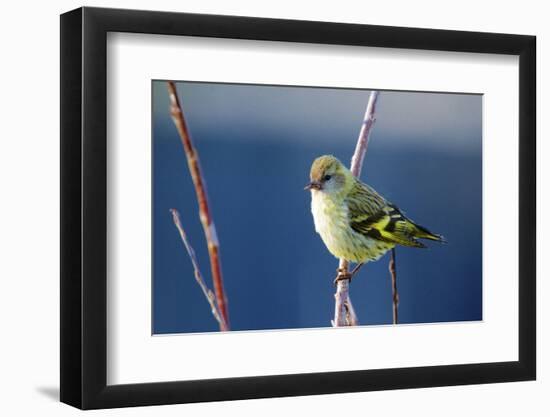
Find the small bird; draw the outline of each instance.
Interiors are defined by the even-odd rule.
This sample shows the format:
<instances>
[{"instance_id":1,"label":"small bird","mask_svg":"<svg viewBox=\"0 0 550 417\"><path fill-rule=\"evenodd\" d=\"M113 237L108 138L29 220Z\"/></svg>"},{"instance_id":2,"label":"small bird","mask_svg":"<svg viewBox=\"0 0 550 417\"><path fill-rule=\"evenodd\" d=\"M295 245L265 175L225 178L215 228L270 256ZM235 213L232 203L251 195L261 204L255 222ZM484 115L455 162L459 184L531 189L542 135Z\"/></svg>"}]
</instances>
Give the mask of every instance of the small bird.
<instances>
[{"instance_id":1,"label":"small bird","mask_svg":"<svg viewBox=\"0 0 550 417\"><path fill-rule=\"evenodd\" d=\"M317 157L311 166L310 181L304 189L311 190L311 209L316 231L321 237L329 252L336 257L357 263L355 269L347 275L338 269L339 274L335 281L339 279L351 279L353 275L364 263L376 260L397 245L419 248L427 247L417 239L426 239L445 243L443 236L433 233L406 217L397 206L389 202L372 188L358 179L335 157L331 155Z\"/></svg>"}]
</instances>

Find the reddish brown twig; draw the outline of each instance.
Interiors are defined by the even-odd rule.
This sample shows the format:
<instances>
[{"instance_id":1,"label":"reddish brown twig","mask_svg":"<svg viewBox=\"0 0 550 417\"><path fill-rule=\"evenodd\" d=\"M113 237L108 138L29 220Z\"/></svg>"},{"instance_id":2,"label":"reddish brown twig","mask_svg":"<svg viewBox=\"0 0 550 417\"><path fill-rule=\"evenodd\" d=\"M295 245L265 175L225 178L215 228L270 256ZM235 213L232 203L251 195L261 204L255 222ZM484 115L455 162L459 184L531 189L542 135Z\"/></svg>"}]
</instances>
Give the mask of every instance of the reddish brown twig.
<instances>
[{"instance_id":1,"label":"reddish brown twig","mask_svg":"<svg viewBox=\"0 0 550 417\"><path fill-rule=\"evenodd\" d=\"M226 322L218 310L214 293L208 288L200 271L194 250L190 243L184 230L181 224L179 213L176 209L170 209L173 219L173 221L179 232L182 241L190 257L194 271L195 278L207 300L210 305L212 314L220 326L220 330L224 331L229 330Z\"/></svg>"},{"instance_id":2,"label":"reddish brown twig","mask_svg":"<svg viewBox=\"0 0 550 417\"><path fill-rule=\"evenodd\" d=\"M178 131L186 156L190 173L194 184L199 208L200 219L202 224L208 247L213 284L217 303L220 313L226 324L229 330L229 320L228 315L227 300L224 289L220 257L219 248L219 243L208 200L205 181L201 171L198 154L192 143L190 134L187 126L174 82L168 80L167 85L170 101L170 110L173 121Z\"/></svg>"},{"instance_id":3,"label":"reddish brown twig","mask_svg":"<svg viewBox=\"0 0 550 417\"><path fill-rule=\"evenodd\" d=\"M398 324L398 309L399 297L397 289L397 282L396 261L395 248L392 248L391 252L391 256L389 264L389 270L391 275L392 291L392 300L393 324Z\"/></svg>"},{"instance_id":4,"label":"reddish brown twig","mask_svg":"<svg viewBox=\"0 0 550 417\"><path fill-rule=\"evenodd\" d=\"M376 108L376 104L379 93L376 91L372 91L367 106L362 126L359 135L354 153L352 157L350 170L354 176L359 177L361 172L364 158L367 150L370 133L375 120L374 116ZM349 294L349 279L342 279L337 281L335 297L335 314L332 322L334 327L357 325L358 321ZM348 274L349 263L344 259L340 259L338 268L340 277Z\"/></svg>"}]
</instances>

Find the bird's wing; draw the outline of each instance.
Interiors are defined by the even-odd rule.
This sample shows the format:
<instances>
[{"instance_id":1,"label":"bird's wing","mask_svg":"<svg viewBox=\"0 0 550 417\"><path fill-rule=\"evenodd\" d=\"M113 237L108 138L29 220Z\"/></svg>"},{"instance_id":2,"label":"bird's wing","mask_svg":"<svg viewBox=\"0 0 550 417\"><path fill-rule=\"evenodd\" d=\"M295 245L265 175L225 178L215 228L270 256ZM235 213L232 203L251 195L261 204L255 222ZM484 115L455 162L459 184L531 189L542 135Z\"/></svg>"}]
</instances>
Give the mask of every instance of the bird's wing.
<instances>
[{"instance_id":1,"label":"bird's wing","mask_svg":"<svg viewBox=\"0 0 550 417\"><path fill-rule=\"evenodd\" d=\"M357 180L356 180L349 194L354 198L348 198L347 202L351 216L359 215L370 216L376 214L387 205L386 200L371 187Z\"/></svg>"},{"instance_id":2,"label":"bird's wing","mask_svg":"<svg viewBox=\"0 0 550 417\"><path fill-rule=\"evenodd\" d=\"M354 191L354 195L358 197L347 202L350 210L350 226L354 231L378 240L413 247L422 248L426 246L415 239L416 231L416 225L402 214L397 207L389 203L371 188L364 184L359 183L359 188Z\"/></svg>"}]
</instances>

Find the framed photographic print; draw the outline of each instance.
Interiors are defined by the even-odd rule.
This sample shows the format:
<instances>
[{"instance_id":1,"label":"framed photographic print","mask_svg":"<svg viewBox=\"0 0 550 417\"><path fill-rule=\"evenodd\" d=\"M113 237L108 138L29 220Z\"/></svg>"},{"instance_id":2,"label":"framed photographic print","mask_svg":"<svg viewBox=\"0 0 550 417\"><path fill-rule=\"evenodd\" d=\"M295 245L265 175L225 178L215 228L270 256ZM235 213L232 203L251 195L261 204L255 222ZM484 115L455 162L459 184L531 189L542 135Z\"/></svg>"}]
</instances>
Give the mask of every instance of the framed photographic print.
<instances>
[{"instance_id":1,"label":"framed photographic print","mask_svg":"<svg viewBox=\"0 0 550 417\"><path fill-rule=\"evenodd\" d=\"M85 409L531 380L536 376L535 257L535 38L530 36L145 11L83 8L61 15L61 401Z\"/></svg>"}]
</instances>

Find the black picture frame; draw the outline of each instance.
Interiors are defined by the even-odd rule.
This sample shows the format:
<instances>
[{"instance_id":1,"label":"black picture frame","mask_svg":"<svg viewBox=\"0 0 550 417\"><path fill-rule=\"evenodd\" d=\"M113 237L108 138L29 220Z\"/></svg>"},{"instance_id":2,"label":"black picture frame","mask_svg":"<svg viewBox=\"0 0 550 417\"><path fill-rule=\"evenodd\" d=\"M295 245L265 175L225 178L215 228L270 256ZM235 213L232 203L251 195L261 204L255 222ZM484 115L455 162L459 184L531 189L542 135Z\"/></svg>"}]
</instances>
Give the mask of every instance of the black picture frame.
<instances>
[{"instance_id":1,"label":"black picture frame","mask_svg":"<svg viewBox=\"0 0 550 417\"><path fill-rule=\"evenodd\" d=\"M536 38L532 36L287 20L84 7L61 15L61 369L61 401L81 409L89 409L289 396L533 380L536 376L536 101ZM108 32L121 32L277 41L517 55L519 59L519 304L519 361L505 362L266 376L119 385L107 385L107 317L106 310L107 288L107 184L106 41Z\"/></svg>"}]
</instances>

